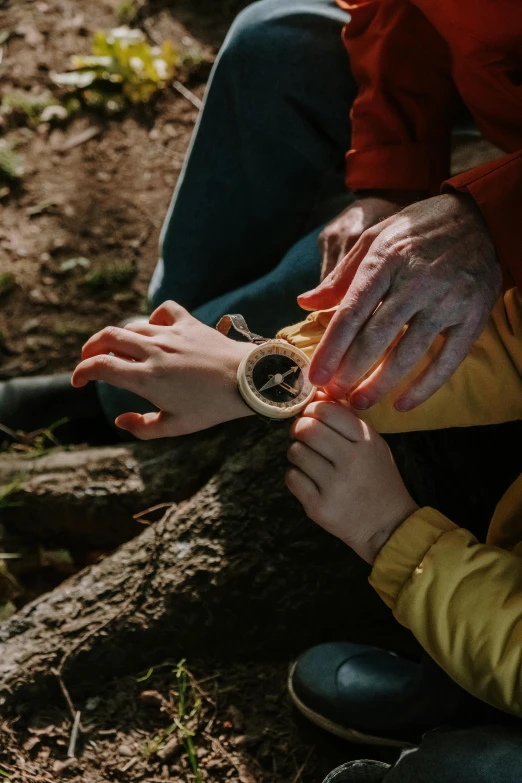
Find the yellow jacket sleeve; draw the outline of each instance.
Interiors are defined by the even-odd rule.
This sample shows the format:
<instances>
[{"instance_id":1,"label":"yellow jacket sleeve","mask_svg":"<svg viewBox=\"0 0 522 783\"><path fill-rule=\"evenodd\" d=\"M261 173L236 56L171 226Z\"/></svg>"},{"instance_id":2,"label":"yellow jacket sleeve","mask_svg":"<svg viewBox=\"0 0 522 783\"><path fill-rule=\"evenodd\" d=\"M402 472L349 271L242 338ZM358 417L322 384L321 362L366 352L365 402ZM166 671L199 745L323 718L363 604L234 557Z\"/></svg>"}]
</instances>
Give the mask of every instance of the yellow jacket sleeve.
<instances>
[{"instance_id":1,"label":"yellow jacket sleeve","mask_svg":"<svg viewBox=\"0 0 522 783\"><path fill-rule=\"evenodd\" d=\"M522 716L522 475L497 505L486 544L479 543L474 536L431 508L421 509L402 524L379 553L372 571L370 582L401 623L410 629L425 649L453 679L468 691L496 707ZM399 413L392 406L400 388L367 412L358 414L381 432L401 432L500 423L522 418L522 299L517 289L511 289L497 302L488 325L452 378L426 402L408 413ZM279 334L311 355L324 333L334 310L312 314L302 323L284 330ZM412 375L418 373L438 348L437 343ZM407 386L411 376L401 386Z\"/></svg>"},{"instance_id":2,"label":"yellow jacket sleeve","mask_svg":"<svg viewBox=\"0 0 522 783\"><path fill-rule=\"evenodd\" d=\"M519 548L507 552L489 543L481 545L471 533L455 525L440 513L430 508L422 508L399 527L380 552L373 567L370 582L384 601L391 607L397 620L412 631L424 648L455 681L469 692L497 708L522 716L522 565ZM520 499L522 495L522 476L509 491L520 513Z\"/></svg>"},{"instance_id":3,"label":"yellow jacket sleeve","mask_svg":"<svg viewBox=\"0 0 522 783\"><path fill-rule=\"evenodd\" d=\"M510 289L498 300L487 326L467 357L448 382L424 403L411 411L399 413L393 406L393 402L400 393L427 364L439 349L441 338L434 344L424 359L399 387L368 411L356 413L380 432L388 433L501 423L522 418L522 297L517 289ZM313 313L303 322L282 330L279 335L303 350L311 357L336 309Z\"/></svg>"}]
</instances>

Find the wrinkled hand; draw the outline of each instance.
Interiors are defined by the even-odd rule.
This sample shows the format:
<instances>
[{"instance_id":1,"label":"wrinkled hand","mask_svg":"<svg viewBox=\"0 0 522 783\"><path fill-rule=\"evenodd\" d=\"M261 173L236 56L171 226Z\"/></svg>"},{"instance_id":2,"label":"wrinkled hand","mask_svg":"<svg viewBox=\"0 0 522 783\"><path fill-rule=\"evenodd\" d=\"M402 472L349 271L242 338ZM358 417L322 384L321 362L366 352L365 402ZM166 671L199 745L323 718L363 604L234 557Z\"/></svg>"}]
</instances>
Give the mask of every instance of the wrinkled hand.
<instances>
[{"instance_id":1,"label":"wrinkled hand","mask_svg":"<svg viewBox=\"0 0 522 783\"><path fill-rule=\"evenodd\" d=\"M392 215L407 204L420 198L420 194L406 191L372 191L358 196L357 200L345 209L326 226L319 236L319 245L322 257L321 280L325 278L347 254L359 239L363 232L380 221Z\"/></svg>"},{"instance_id":2,"label":"wrinkled hand","mask_svg":"<svg viewBox=\"0 0 522 783\"><path fill-rule=\"evenodd\" d=\"M354 407L364 409L373 406L406 377L428 350L439 333L444 336L444 344L424 372L414 379L394 405L401 411L410 410L427 399L450 378L484 328L494 304L501 292L502 277L491 235L473 199L468 194L452 193L431 198L412 205L364 232L347 256L316 289L301 296L298 302L307 309L321 309L340 304L313 356L310 377L315 386L325 386L332 397L343 397L350 392L350 401ZM388 354L384 356L406 325L407 329ZM372 367L371 375L357 385Z\"/></svg>"},{"instance_id":3,"label":"wrinkled hand","mask_svg":"<svg viewBox=\"0 0 522 783\"><path fill-rule=\"evenodd\" d=\"M302 504L307 515L314 521L346 543L366 561L372 565L380 550L400 524L418 508L406 489L386 443L376 432L357 418L343 403L326 401L323 395L319 394L320 400L313 402L306 407L301 417L294 422L291 433L295 439L288 450L288 457L293 466L286 473L286 485Z\"/></svg>"},{"instance_id":4,"label":"wrinkled hand","mask_svg":"<svg viewBox=\"0 0 522 783\"><path fill-rule=\"evenodd\" d=\"M123 328L107 327L89 339L82 349L82 360L73 374L72 385L79 388L92 380L102 380L135 393L153 403L160 411L142 415L131 411L116 418L116 425L141 439L150 439L181 435L201 430L232 419L253 415L238 394L236 380L237 369L243 357L252 347L247 343L236 342L196 320L184 308L172 301L167 301L154 311L148 323L130 323Z\"/></svg>"}]
</instances>

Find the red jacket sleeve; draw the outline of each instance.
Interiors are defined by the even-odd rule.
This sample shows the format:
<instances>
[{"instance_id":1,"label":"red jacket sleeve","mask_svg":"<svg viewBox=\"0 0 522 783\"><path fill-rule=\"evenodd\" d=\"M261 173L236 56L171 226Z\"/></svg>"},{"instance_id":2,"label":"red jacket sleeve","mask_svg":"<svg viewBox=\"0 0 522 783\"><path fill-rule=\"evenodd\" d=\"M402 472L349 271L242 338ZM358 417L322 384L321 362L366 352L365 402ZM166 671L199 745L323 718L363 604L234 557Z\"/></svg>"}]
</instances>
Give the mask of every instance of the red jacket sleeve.
<instances>
[{"instance_id":1,"label":"red jacket sleeve","mask_svg":"<svg viewBox=\"0 0 522 783\"><path fill-rule=\"evenodd\" d=\"M451 77L449 52L446 43L418 9L408 0L337 0L350 13L351 19L344 29L343 36L350 57L352 71L359 89L352 111L352 148L347 155L347 184L352 190L375 189L425 190L432 194L438 193L442 182L449 174L451 119L456 93Z\"/></svg>"},{"instance_id":2,"label":"red jacket sleeve","mask_svg":"<svg viewBox=\"0 0 522 783\"><path fill-rule=\"evenodd\" d=\"M451 188L469 193L474 199L482 213L492 235L499 261L503 269L506 287L512 287L513 283L522 291L522 150L478 166L454 177L443 184L443 191Z\"/></svg>"}]
</instances>

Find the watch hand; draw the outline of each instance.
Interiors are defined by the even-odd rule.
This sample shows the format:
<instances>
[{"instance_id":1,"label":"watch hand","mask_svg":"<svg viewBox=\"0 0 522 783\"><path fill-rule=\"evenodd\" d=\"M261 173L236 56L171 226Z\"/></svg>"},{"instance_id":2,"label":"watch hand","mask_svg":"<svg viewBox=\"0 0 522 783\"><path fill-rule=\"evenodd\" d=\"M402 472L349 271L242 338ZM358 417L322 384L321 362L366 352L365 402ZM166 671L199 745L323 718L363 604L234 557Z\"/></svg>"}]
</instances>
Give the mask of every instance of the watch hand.
<instances>
[{"instance_id":1,"label":"watch hand","mask_svg":"<svg viewBox=\"0 0 522 783\"><path fill-rule=\"evenodd\" d=\"M269 378L271 379L263 386L259 390L260 392L281 384L284 378L298 370L298 366L294 366L284 373L285 374L277 373Z\"/></svg>"},{"instance_id":2,"label":"watch hand","mask_svg":"<svg viewBox=\"0 0 522 783\"><path fill-rule=\"evenodd\" d=\"M289 375L297 371L300 368L297 366L292 366L289 370L285 372L282 376L283 379Z\"/></svg>"},{"instance_id":3,"label":"watch hand","mask_svg":"<svg viewBox=\"0 0 522 783\"><path fill-rule=\"evenodd\" d=\"M280 386L283 389L291 393L295 396L298 394L298 390L285 383L281 383Z\"/></svg>"}]
</instances>

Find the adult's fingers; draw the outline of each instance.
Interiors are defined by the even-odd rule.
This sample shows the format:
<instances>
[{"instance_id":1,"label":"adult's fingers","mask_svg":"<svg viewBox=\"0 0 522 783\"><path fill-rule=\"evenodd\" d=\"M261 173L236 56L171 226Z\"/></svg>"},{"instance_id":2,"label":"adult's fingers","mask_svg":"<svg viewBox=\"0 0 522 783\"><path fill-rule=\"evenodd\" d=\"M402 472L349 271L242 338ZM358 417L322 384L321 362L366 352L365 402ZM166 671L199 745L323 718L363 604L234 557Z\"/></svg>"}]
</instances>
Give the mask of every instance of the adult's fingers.
<instances>
[{"instance_id":1,"label":"adult's fingers","mask_svg":"<svg viewBox=\"0 0 522 783\"><path fill-rule=\"evenodd\" d=\"M370 316L366 322L357 333L342 359L327 390L335 397L340 398L345 396L358 380L364 376L386 352L405 326L419 309L423 303L407 289L403 290L397 290L392 286L379 306ZM434 324L434 337L440 330L440 325Z\"/></svg>"},{"instance_id":2,"label":"adult's fingers","mask_svg":"<svg viewBox=\"0 0 522 783\"><path fill-rule=\"evenodd\" d=\"M361 441L365 436L366 431L365 426L355 414L345 405L338 402L328 401L314 401L304 408L303 415L306 417L314 418L322 422L344 438L354 442Z\"/></svg>"},{"instance_id":3,"label":"adult's fingers","mask_svg":"<svg viewBox=\"0 0 522 783\"><path fill-rule=\"evenodd\" d=\"M298 303L305 310L326 309L332 307L339 303L353 280L359 265L366 255L374 241L382 229L381 225L365 230L357 241L343 259L337 263L330 274L322 280L317 287L298 296Z\"/></svg>"},{"instance_id":4,"label":"adult's fingers","mask_svg":"<svg viewBox=\"0 0 522 783\"><path fill-rule=\"evenodd\" d=\"M106 354L100 354L81 361L74 371L71 381L72 385L76 388L84 386L91 380L104 381L122 388L139 393L139 382L137 382L137 369L139 365L124 359Z\"/></svg>"},{"instance_id":5,"label":"adult's fingers","mask_svg":"<svg viewBox=\"0 0 522 783\"><path fill-rule=\"evenodd\" d=\"M148 440L165 437L172 434L172 415L168 414L163 411L140 414L131 412L122 414L116 418L115 423L119 428L129 432L137 438L143 440Z\"/></svg>"},{"instance_id":6,"label":"adult's fingers","mask_svg":"<svg viewBox=\"0 0 522 783\"><path fill-rule=\"evenodd\" d=\"M141 361L146 359L149 352L145 343L142 337L119 327L109 326L92 336L85 344L82 349L82 359L86 359L99 354L112 353L132 359Z\"/></svg>"},{"instance_id":7,"label":"adult's fingers","mask_svg":"<svg viewBox=\"0 0 522 783\"><path fill-rule=\"evenodd\" d=\"M358 268L352 284L331 320L313 356L309 374L311 382L317 386L326 386L337 372L343 358L362 327L376 309L390 285L390 275L385 268L376 263L369 265L365 263Z\"/></svg>"},{"instance_id":8,"label":"adult's fingers","mask_svg":"<svg viewBox=\"0 0 522 783\"><path fill-rule=\"evenodd\" d=\"M158 307L151 315L148 323L165 326L170 326L187 314L187 310L173 300L168 300Z\"/></svg>"},{"instance_id":9,"label":"adult's fingers","mask_svg":"<svg viewBox=\"0 0 522 783\"><path fill-rule=\"evenodd\" d=\"M445 333L445 341L441 349L423 372L395 402L396 409L403 412L413 409L425 401L447 382L461 363L467 356L472 345L480 334L481 330L475 326L472 328L466 324L448 328Z\"/></svg>"},{"instance_id":10,"label":"adult's fingers","mask_svg":"<svg viewBox=\"0 0 522 783\"><path fill-rule=\"evenodd\" d=\"M320 498L320 493L316 484L300 470L296 467L292 467L286 472L285 479L286 485L290 491L302 504L308 513L317 503Z\"/></svg>"},{"instance_id":11,"label":"adult's fingers","mask_svg":"<svg viewBox=\"0 0 522 783\"><path fill-rule=\"evenodd\" d=\"M287 450L287 456L289 461L311 479L320 489L324 488L329 478L332 474L333 466L328 460L305 444L298 441L294 441Z\"/></svg>"},{"instance_id":12,"label":"adult's fingers","mask_svg":"<svg viewBox=\"0 0 522 783\"><path fill-rule=\"evenodd\" d=\"M363 410L368 408L380 401L408 375L427 352L440 332L441 328L440 322L435 319L427 317L425 313L420 313L412 318L405 332L402 337L368 378L367 378L351 393L350 402L355 408Z\"/></svg>"},{"instance_id":13,"label":"adult's fingers","mask_svg":"<svg viewBox=\"0 0 522 783\"><path fill-rule=\"evenodd\" d=\"M319 247L321 255L321 281L325 279L336 266L341 252L341 247L338 235L323 232L319 237Z\"/></svg>"}]
</instances>

